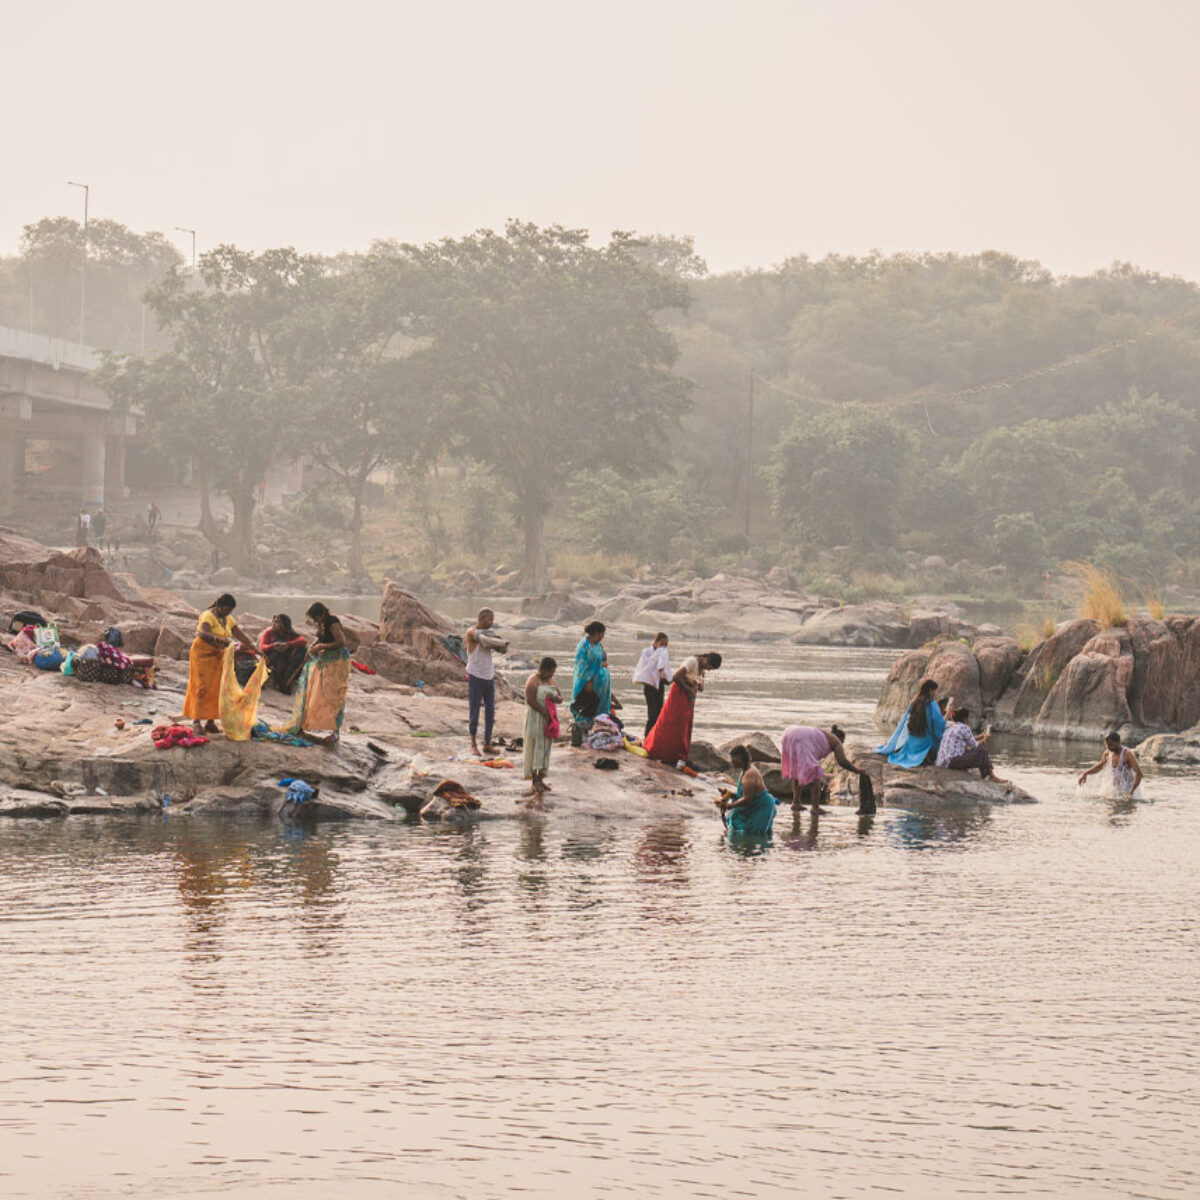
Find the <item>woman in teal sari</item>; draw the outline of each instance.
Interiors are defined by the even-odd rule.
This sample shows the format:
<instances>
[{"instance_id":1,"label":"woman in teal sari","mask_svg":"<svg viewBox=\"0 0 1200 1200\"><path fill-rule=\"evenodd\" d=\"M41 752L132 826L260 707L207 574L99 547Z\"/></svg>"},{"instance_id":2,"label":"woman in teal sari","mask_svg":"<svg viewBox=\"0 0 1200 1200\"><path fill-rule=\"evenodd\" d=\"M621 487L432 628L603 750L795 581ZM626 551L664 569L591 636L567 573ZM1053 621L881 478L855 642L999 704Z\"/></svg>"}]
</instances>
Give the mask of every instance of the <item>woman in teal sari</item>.
<instances>
[{"instance_id":1,"label":"woman in teal sari","mask_svg":"<svg viewBox=\"0 0 1200 1200\"><path fill-rule=\"evenodd\" d=\"M730 835L764 838L771 834L777 806L779 802L767 788L758 768L752 764L747 749L743 746L735 746L730 753L731 764L742 773L737 790L731 798L726 792L717 802L720 807Z\"/></svg>"},{"instance_id":2,"label":"woman in teal sari","mask_svg":"<svg viewBox=\"0 0 1200 1200\"><path fill-rule=\"evenodd\" d=\"M575 725L587 729L598 715L611 713L611 682L606 653L601 643L607 627L601 622L593 621L584 628L584 635L577 647L574 666L573 691L571 710Z\"/></svg>"}]
</instances>

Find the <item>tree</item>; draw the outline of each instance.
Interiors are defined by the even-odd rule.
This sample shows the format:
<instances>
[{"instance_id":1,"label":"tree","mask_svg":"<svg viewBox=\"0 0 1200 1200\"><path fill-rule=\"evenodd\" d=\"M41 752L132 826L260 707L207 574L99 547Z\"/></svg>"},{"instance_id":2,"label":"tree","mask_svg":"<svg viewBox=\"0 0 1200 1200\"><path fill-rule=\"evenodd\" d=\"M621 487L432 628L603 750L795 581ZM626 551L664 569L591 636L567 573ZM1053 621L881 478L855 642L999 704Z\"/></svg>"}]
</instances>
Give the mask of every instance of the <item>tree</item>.
<instances>
[{"instance_id":1,"label":"tree","mask_svg":"<svg viewBox=\"0 0 1200 1200\"><path fill-rule=\"evenodd\" d=\"M916 439L890 415L871 406L846 404L801 412L778 445L770 465L765 469L778 515L806 542L821 544L850 543L859 547L886 546L894 537L910 492L910 470Z\"/></svg>"},{"instance_id":2,"label":"tree","mask_svg":"<svg viewBox=\"0 0 1200 1200\"><path fill-rule=\"evenodd\" d=\"M626 476L655 467L661 460L664 430L687 409L688 384L670 371L677 354L674 338L655 320L658 313L688 304L687 285L639 261L637 239L617 231L605 247L589 247L587 231L510 221L502 235L487 229L465 238L403 249L403 258L425 273L433 288L418 329L430 342L412 356L428 374L432 402L452 405L457 442L468 455L491 467L509 494L524 538L523 581L531 591L549 585L544 538L545 523L567 480L580 471L605 465Z\"/></svg>"},{"instance_id":3,"label":"tree","mask_svg":"<svg viewBox=\"0 0 1200 1200\"><path fill-rule=\"evenodd\" d=\"M295 407L301 381L300 352L307 329L297 314L324 273L322 262L289 249L270 250L257 255L224 245L200 259L201 289L176 269L146 298L174 340L172 349L149 360L111 358L99 381L125 403L140 403L151 437L177 461L194 463L200 491L202 533L226 553L235 569L250 570L253 558L253 517L256 487L272 463L300 449L301 430ZM225 491L233 503L233 521L228 531L219 526L210 508L213 487Z\"/></svg>"},{"instance_id":4,"label":"tree","mask_svg":"<svg viewBox=\"0 0 1200 1200\"><path fill-rule=\"evenodd\" d=\"M297 347L299 372L304 377L298 422L304 428L306 448L316 463L328 470L342 485L351 501L349 569L354 576L365 575L362 539L364 493L371 474L385 465L401 465L410 472L429 465L442 441L441 408L428 402L419 362L411 358L413 326L416 318L417 280L410 264L382 251L316 282L298 319L305 332Z\"/></svg>"}]
</instances>

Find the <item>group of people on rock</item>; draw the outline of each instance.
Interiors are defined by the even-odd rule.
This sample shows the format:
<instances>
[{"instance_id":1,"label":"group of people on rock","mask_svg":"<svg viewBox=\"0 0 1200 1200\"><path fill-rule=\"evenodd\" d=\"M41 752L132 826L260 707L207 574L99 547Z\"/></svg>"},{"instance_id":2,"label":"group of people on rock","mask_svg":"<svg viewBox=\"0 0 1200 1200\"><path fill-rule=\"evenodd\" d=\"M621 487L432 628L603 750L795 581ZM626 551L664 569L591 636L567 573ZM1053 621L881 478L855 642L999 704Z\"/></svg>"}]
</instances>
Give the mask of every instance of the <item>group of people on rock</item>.
<instances>
[{"instance_id":1,"label":"group of people on rock","mask_svg":"<svg viewBox=\"0 0 1200 1200\"><path fill-rule=\"evenodd\" d=\"M326 743L336 742L342 725L349 682L350 654L341 622L321 601L310 604L305 617L314 634L310 640L296 630L288 614L277 614L255 644L232 617L237 604L234 596L223 592L198 618L196 633L189 651L189 673L183 715L192 721L196 733L218 733L224 680L227 690L231 677L244 687L260 662L265 664L266 682L285 694L296 693L291 719L276 732ZM226 654L232 645L235 654Z\"/></svg>"},{"instance_id":2,"label":"group of people on rock","mask_svg":"<svg viewBox=\"0 0 1200 1200\"><path fill-rule=\"evenodd\" d=\"M876 749L892 765L908 769L930 765L961 771L978 770L982 779L1001 784L1009 782L996 775L987 745L991 736L990 726L978 735L972 730L970 709L938 699L939 686L935 680L928 678L922 681L889 739ZM1141 799L1142 769L1135 753L1123 745L1120 733L1112 730L1104 738L1105 749L1098 763L1082 772L1078 781L1081 787L1090 776L1106 770L1111 771L1114 790L1124 799Z\"/></svg>"}]
</instances>

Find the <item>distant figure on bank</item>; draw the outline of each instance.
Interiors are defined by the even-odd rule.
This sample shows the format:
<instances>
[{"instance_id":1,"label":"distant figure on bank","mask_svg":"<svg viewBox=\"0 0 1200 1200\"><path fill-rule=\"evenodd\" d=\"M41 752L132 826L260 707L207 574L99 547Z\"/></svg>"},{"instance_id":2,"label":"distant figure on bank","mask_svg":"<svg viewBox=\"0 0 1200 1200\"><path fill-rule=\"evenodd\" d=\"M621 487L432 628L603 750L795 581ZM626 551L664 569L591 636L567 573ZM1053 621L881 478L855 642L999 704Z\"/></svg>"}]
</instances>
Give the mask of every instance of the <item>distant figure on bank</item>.
<instances>
[{"instance_id":1,"label":"distant figure on bank","mask_svg":"<svg viewBox=\"0 0 1200 1200\"><path fill-rule=\"evenodd\" d=\"M649 757L672 764L687 761L692 741L695 703L697 695L704 690L706 673L720 668L723 660L719 653L711 652L697 656L688 657L675 673L663 708L654 726L644 740L643 745Z\"/></svg>"},{"instance_id":2,"label":"distant figure on bank","mask_svg":"<svg viewBox=\"0 0 1200 1200\"><path fill-rule=\"evenodd\" d=\"M814 727L795 725L785 729L780 742L782 776L791 783L793 809L799 811L806 803L810 803L814 812L819 812L822 788L825 777L822 760L832 754L839 766L859 776L860 814L875 813L873 790L869 775L854 764L844 752L845 733L834 724L828 731Z\"/></svg>"},{"instance_id":3,"label":"distant figure on bank","mask_svg":"<svg viewBox=\"0 0 1200 1200\"><path fill-rule=\"evenodd\" d=\"M1009 782L995 775L989 753L985 746L991 735L990 728L976 738L970 727L970 711L963 706L954 710L942 736L936 760L936 766L957 770L978 769L982 779L1001 784Z\"/></svg>"},{"instance_id":4,"label":"distant figure on bank","mask_svg":"<svg viewBox=\"0 0 1200 1200\"><path fill-rule=\"evenodd\" d=\"M530 675L526 683L524 695L526 706L524 733L524 778L531 780L531 791L535 798L552 789L545 779L547 773L552 746L559 733L557 706L562 703L563 697L555 679L557 664L553 657L543 657L537 671Z\"/></svg>"},{"instance_id":5,"label":"distant figure on bank","mask_svg":"<svg viewBox=\"0 0 1200 1200\"><path fill-rule=\"evenodd\" d=\"M187 689L182 712L185 718L191 718L196 732L200 732L202 721L204 733L218 733L217 719L220 715L220 685L225 648L236 640L251 656L257 656L257 650L231 617L237 601L231 594L223 593L199 617L195 636L189 652L189 671Z\"/></svg>"},{"instance_id":6,"label":"distant figure on bank","mask_svg":"<svg viewBox=\"0 0 1200 1200\"><path fill-rule=\"evenodd\" d=\"M306 612L306 620L315 630L315 637L308 649L308 655L296 684L296 696L290 721L280 730L331 746L339 740L349 682L351 657L340 620L322 602L313 602Z\"/></svg>"},{"instance_id":7,"label":"distant figure on bank","mask_svg":"<svg viewBox=\"0 0 1200 1200\"><path fill-rule=\"evenodd\" d=\"M671 675L667 633L660 632L655 635L652 645L643 649L633 676L633 682L642 684L647 706L647 717L644 733L649 735L663 707L666 686L670 683Z\"/></svg>"},{"instance_id":8,"label":"distant figure on bank","mask_svg":"<svg viewBox=\"0 0 1200 1200\"><path fill-rule=\"evenodd\" d=\"M889 740L878 747L876 752L887 756L889 764L908 769L936 763L938 747L946 725L945 718L937 701L938 685L933 679L925 679L920 685L918 692L909 705Z\"/></svg>"},{"instance_id":9,"label":"distant figure on bank","mask_svg":"<svg viewBox=\"0 0 1200 1200\"><path fill-rule=\"evenodd\" d=\"M779 800L767 789L759 768L752 763L746 747L739 745L731 749L730 756L733 767L741 774L735 794L724 792L717 803L731 835L765 837L770 836Z\"/></svg>"},{"instance_id":10,"label":"distant figure on bank","mask_svg":"<svg viewBox=\"0 0 1200 1200\"><path fill-rule=\"evenodd\" d=\"M466 633L468 690L469 730L472 754L480 755L477 737L480 708L484 709L484 754L494 755L497 749L492 745L495 717L495 669L492 652L507 653L508 642L493 632L494 612L489 607L479 610L476 625Z\"/></svg>"},{"instance_id":11,"label":"distant figure on bank","mask_svg":"<svg viewBox=\"0 0 1200 1200\"><path fill-rule=\"evenodd\" d=\"M1082 787L1088 777L1108 769L1111 774L1111 785L1115 794L1122 799L1143 799L1141 788L1143 776L1139 761L1133 751L1123 746L1120 734L1113 730L1104 736L1105 751L1097 764L1081 773L1077 782Z\"/></svg>"},{"instance_id":12,"label":"distant figure on bank","mask_svg":"<svg viewBox=\"0 0 1200 1200\"><path fill-rule=\"evenodd\" d=\"M147 506L147 523L150 533L153 534L160 522L162 517L161 510L156 503L150 502Z\"/></svg>"},{"instance_id":13,"label":"distant figure on bank","mask_svg":"<svg viewBox=\"0 0 1200 1200\"><path fill-rule=\"evenodd\" d=\"M596 717L603 714L610 714L612 705L611 680L607 656L601 642L607 630L603 622L593 621L584 627L583 636L577 646L574 664L571 711L575 728L581 731L589 728Z\"/></svg>"},{"instance_id":14,"label":"distant figure on bank","mask_svg":"<svg viewBox=\"0 0 1200 1200\"><path fill-rule=\"evenodd\" d=\"M268 684L284 694L291 694L308 655L308 643L304 635L295 629L289 616L283 612L274 616L270 625L259 637L259 651L266 660L270 671Z\"/></svg>"},{"instance_id":15,"label":"distant figure on bank","mask_svg":"<svg viewBox=\"0 0 1200 1200\"><path fill-rule=\"evenodd\" d=\"M84 509L79 515L77 524L78 536L78 545L85 547L91 544L92 520L91 513Z\"/></svg>"}]
</instances>

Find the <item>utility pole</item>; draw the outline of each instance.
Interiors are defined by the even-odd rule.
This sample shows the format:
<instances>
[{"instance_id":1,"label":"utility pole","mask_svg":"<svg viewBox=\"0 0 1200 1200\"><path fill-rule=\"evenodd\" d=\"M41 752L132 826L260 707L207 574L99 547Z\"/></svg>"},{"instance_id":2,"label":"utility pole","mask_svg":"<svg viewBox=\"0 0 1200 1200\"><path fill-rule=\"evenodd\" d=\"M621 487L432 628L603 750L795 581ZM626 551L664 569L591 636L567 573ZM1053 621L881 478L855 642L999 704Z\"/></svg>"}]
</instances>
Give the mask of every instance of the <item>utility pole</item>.
<instances>
[{"instance_id":1,"label":"utility pole","mask_svg":"<svg viewBox=\"0 0 1200 1200\"><path fill-rule=\"evenodd\" d=\"M184 232L191 235L191 264L193 272L195 272L196 266L196 230L183 227L175 227L176 231Z\"/></svg>"},{"instance_id":2,"label":"utility pole","mask_svg":"<svg viewBox=\"0 0 1200 1200\"><path fill-rule=\"evenodd\" d=\"M81 298L79 343L85 344L86 296L86 281L88 238L88 213L90 190L89 184L68 181L68 186L82 187L84 194L83 245L81 271Z\"/></svg>"},{"instance_id":3,"label":"utility pole","mask_svg":"<svg viewBox=\"0 0 1200 1200\"><path fill-rule=\"evenodd\" d=\"M752 486L753 475L752 468L752 447L755 373L752 367L750 372L749 381L747 423L746 467L745 488L746 498L745 517L745 534L749 539L751 526Z\"/></svg>"}]
</instances>

